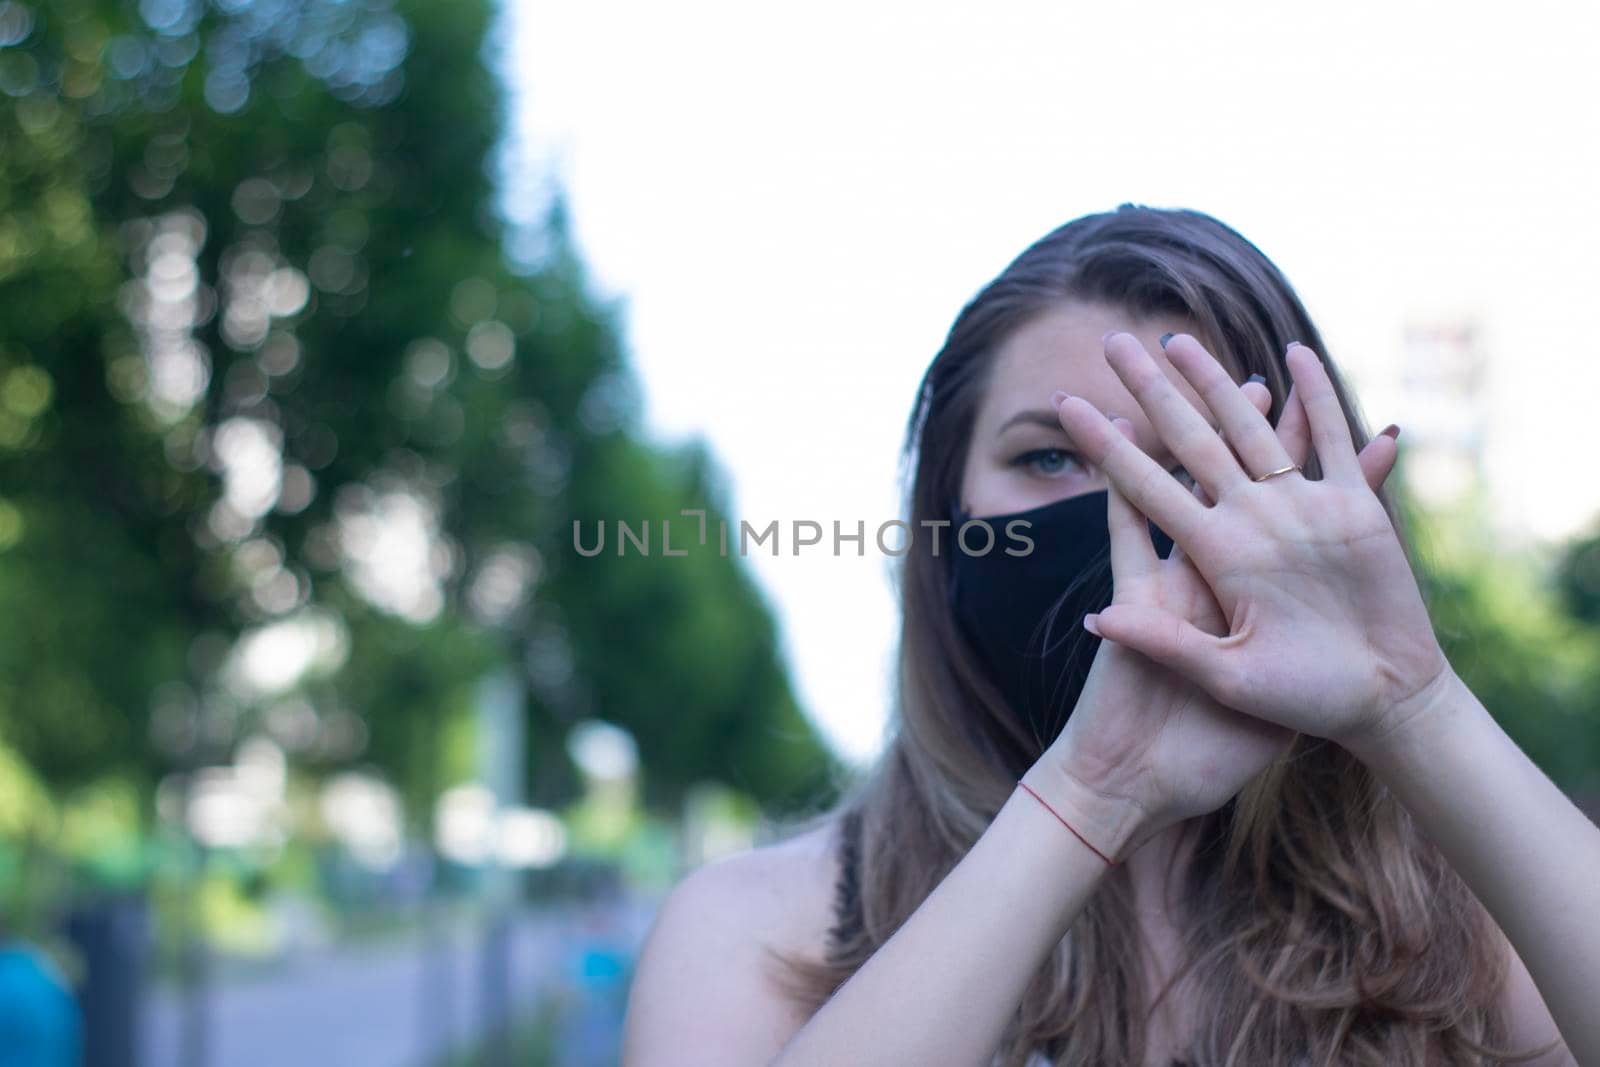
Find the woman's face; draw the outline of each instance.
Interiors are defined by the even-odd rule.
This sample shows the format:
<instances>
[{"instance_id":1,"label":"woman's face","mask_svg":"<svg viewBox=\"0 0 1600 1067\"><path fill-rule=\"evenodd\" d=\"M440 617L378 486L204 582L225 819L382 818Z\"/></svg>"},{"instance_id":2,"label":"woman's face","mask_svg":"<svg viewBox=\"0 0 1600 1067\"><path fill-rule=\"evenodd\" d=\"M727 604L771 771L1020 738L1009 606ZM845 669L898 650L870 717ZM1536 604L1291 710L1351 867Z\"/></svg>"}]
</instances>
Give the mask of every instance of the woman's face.
<instances>
[{"instance_id":1,"label":"woman's face","mask_svg":"<svg viewBox=\"0 0 1600 1067\"><path fill-rule=\"evenodd\" d=\"M1101 337L1110 330L1126 331L1136 336L1183 394L1215 425L1208 408L1165 358L1158 339L1167 332L1196 332L1197 324L1180 316L1135 317L1119 307L1073 302L1060 305L1023 326L1002 343L995 355L985 393L980 400L961 485L961 503L967 514L979 517L1025 511L1076 495L1107 488L1102 473L1086 465L1058 421L1050 396L1058 389L1084 398L1108 416L1119 415L1133 423L1138 444L1164 467L1177 468L1133 397L1104 360Z\"/></svg>"}]
</instances>

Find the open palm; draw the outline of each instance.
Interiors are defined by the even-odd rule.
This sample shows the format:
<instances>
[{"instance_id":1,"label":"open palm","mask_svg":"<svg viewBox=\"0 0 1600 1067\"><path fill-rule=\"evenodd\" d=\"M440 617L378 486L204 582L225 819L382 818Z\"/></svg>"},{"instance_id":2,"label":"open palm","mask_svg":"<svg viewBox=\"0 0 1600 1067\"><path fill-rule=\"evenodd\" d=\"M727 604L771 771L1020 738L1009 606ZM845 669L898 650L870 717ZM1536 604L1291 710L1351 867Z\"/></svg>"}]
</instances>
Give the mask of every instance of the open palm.
<instances>
[{"instance_id":1,"label":"open palm","mask_svg":"<svg viewBox=\"0 0 1600 1067\"><path fill-rule=\"evenodd\" d=\"M1104 637L1181 673L1223 704L1272 723L1350 744L1368 743L1420 708L1447 667L1401 545L1354 449L1336 393L1318 358L1305 346L1293 346L1287 357L1324 477L1305 479L1279 436L1194 337L1177 334L1166 347L1168 358L1216 414L1227 441L1189 404L1132 336L1120 333L1107 340L1106 359L1136 398L1167 446L1194 476L1212 502L1205 503L1153 473L1162 470L1089 404L1071 397L1060 406L1061 423L1121 492L1181 545L1215 597L1227 627L1210 631L1162 604L1116 602L1091 623Z\"/></svg>"},{"instance_id":2,"label":"open palm","mask_svg":"<svg viewBox=\"0 0 1600 1067\"><path fill-rule=\"evenodd\" d=\"M1101 789L1137 800L1151 814L1145 836L1173 822L1216 809L1291 746L1297 728L1238 711L1186 678L1122 644L1107 640L1101 646L1077 707L1059 742L1080 776L1090 777ZM1181 620L1201 633L1216 636L1228 634L1228 618L1206 582L1179 545L1163 560L1154 550L1146 520L1112 484L1108 502L1114 584L1113 604L1102 616L1125 610ZM1292 396L1278 430L1285 451L1302 455L1308 450L1304 412ZM1360 455L1361 468L1373 485L1380 485L1393 467L1393 440L1383 437ZM1262 385L1236 389L1230 380L1227 387L1258 412L1269 407L1270 397ZM1131 440L1132 424L1117 419L1116 427Z\"/></svg>"}]
</instances>

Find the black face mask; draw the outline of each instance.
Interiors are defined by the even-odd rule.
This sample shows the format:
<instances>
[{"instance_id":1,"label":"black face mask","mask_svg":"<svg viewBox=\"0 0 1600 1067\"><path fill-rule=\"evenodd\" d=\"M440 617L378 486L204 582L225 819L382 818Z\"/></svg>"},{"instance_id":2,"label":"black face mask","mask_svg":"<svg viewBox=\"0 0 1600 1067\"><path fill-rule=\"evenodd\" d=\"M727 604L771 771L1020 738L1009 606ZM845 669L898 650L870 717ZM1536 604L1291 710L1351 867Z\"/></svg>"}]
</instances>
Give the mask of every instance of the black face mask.
<instances>
[{"instance_id":1,"label":"black face mask","mask_svg":"<svg viewBox=\"0 0 1600 1067\"><path fill-rule=\"evenodd\" d=\"M1106 491L1075 496L1024 512L978 517L994 531L993 545L986 554L976 555L989 541L981 527L973 526L962 541L958 536L963 524L975 518L953 508L949 599L958 624L1014 715L1042 752L1060 732L1077 701L1100 642L1082 627L1082 617L1108 607L1112 593ZM1156 551L1164 558L1173 546L1171 540L1152 526Z\"/></svg>"}]
</instances>

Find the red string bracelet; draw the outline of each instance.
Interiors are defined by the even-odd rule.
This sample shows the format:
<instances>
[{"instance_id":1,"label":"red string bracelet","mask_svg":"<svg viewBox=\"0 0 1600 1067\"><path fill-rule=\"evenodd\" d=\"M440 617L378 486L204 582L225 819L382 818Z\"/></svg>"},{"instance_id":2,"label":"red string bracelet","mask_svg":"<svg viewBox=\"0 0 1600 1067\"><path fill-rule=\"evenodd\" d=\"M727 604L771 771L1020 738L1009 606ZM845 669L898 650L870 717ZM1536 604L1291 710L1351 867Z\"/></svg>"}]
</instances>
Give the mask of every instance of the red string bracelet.
<instances>
[{"instance_id":1,"label":"red string bracelet","mask_svg":"<svg viewBox=\"0 0 1600 1067\"><path fill-rule=\"evenodd\" d=\"M1081 842L1109 866L1115 866L1115 862L1097 848L1075 829L1043 798L1024 782L1019 779L1017 784L1036 799Z\"/></svg>"}]
</instances>

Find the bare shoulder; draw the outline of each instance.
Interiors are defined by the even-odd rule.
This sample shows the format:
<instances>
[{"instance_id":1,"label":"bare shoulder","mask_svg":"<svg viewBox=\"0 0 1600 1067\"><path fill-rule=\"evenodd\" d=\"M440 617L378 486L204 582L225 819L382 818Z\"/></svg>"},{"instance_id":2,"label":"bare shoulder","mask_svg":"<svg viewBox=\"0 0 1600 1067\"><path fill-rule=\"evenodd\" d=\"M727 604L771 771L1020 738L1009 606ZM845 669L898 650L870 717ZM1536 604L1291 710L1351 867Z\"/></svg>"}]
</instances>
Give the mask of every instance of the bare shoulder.
<instances>
[{"instance_id":1,"label":"bare shoulder","mask_svg":"<svg viewBox=\"0 0 1600 1067\"><path fill-rule=\"evenodd\" d=\"M806 1020L774 980L770 950L820 960L832 918L833 895L838 872L837 818L783 841L714 860L692 871L665 897L642 946L630 993L624 1031L625 1067L666 1067L677 1064L742 1065L769 1062Z\"/></svg>"}]
</instances>

